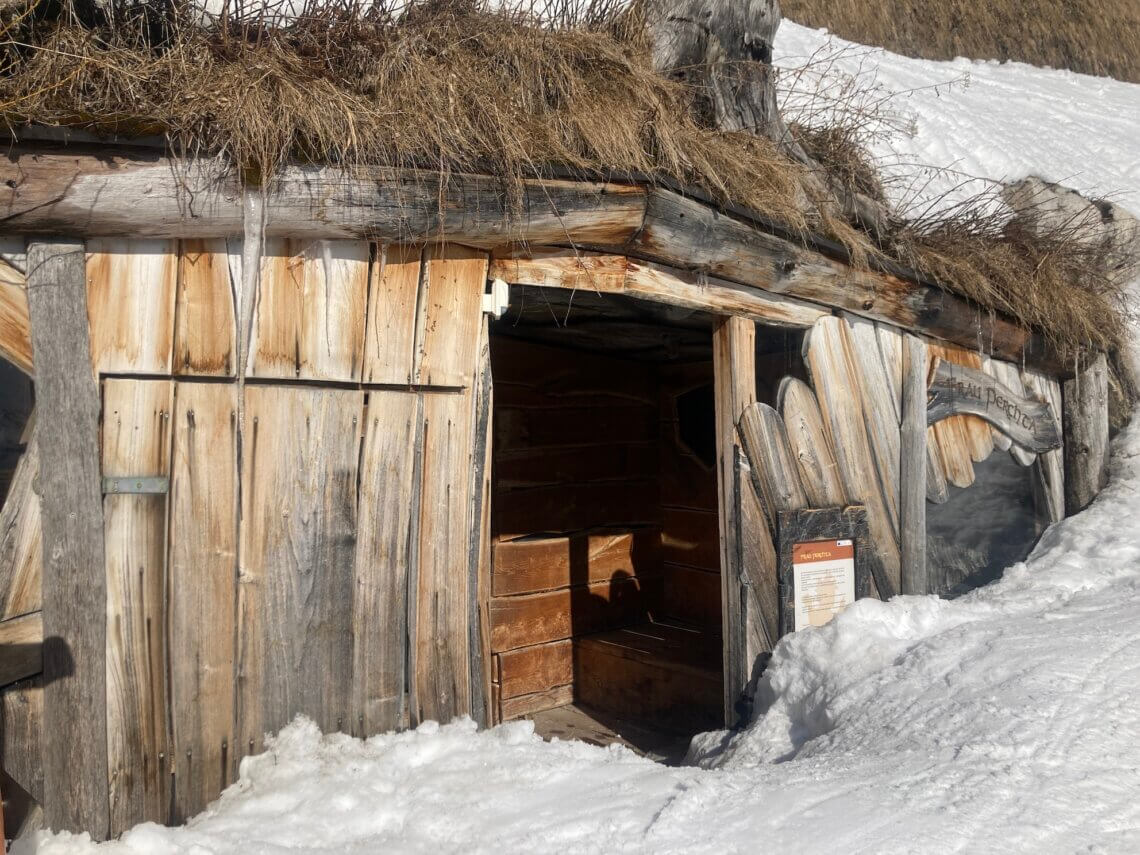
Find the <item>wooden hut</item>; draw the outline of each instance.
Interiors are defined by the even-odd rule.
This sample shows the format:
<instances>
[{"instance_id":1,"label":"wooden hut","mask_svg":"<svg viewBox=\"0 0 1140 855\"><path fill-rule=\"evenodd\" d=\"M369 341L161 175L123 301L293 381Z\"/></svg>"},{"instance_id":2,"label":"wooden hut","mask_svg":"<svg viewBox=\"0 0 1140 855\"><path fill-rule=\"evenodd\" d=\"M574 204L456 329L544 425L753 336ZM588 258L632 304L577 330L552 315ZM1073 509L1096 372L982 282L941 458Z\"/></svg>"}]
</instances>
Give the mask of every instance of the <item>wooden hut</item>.
<instances>
[{"instance_id":1,"label":"wooden hut","mask_svg":"<svg viewBox=\"0 0 1140 855\"><path fill-rule=\"evenodd\" d=\"M900 267L855 270L834 245L797 243L751 212L642 182L528 181L513 208L490 178L453 174L437 185L393 171L290 166L266 189L250 188L204 161L177 161L151 149L26 141L13 144L1 167L0 356L34 380L34 410L1 514L0 568L4 793L27 792L51 826L114 836L137 821L178 822L196 813L237 777L238 763L299 714L358 737L466 714L482 725L579 703L616 720L691 731L740 723L754 671L789 625L788 551L799 541L854 540L863 590L883 598L947 587L927 562L927 516L956 494L985 495L974 473L1009 454L1033 502L1025 537L1085 505L1106 481L1107 415L1104 356L1089 360L1078 381L1041 337L1008 317L969 304Z\"/></svg>"}]
</instances>

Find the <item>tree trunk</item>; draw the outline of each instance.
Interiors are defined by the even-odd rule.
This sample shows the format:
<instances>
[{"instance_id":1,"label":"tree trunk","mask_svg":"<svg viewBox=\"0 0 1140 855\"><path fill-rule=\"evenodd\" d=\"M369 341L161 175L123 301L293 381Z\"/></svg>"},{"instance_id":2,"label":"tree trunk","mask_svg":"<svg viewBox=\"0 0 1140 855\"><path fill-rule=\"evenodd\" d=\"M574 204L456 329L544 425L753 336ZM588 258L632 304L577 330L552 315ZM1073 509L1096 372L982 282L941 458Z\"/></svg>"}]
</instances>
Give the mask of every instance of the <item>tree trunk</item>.
<instances>
[{"instance_id":1,"label":"tree trunk","mask_svg":"<svg viewBox=\"0 0 1140 855\"><path fill-rule=\"evenodd\" d=\"M812 206L821 211L831 208L834 214L859 225L878 237L887 231L889 216L885 206L834 181L792 136L779 114L775 86L776 76L771 64L775 36L782 17L778 0L645 0L644 16L651 43L655 67L662 75L683 81L698 93L695 110L702 123L725 132L745 132L774 139L792 160L809 167L802 186Z\"/></svg>"}]
</instances>

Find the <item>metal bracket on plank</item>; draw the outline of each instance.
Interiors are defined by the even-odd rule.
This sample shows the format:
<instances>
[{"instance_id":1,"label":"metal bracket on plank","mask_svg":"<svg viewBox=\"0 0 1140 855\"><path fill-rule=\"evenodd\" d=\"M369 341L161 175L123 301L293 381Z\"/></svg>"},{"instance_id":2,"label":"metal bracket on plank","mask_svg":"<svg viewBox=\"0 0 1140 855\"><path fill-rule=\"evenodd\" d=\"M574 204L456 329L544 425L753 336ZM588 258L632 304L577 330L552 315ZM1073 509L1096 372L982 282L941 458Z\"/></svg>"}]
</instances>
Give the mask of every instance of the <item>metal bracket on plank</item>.
<instances>
[{"instance_id":1,"label":"metal bracket on plank","mask_svg":"<svg viewBox=\"0 0 1140 855\"><path fill-rule=\"evenodd\" d=\"M102 491L104 495L117 494L165 494L169 492L169 478L164 476L143 476L139 477L103 477L102 482Z\"/></svg>"}]
</instances>

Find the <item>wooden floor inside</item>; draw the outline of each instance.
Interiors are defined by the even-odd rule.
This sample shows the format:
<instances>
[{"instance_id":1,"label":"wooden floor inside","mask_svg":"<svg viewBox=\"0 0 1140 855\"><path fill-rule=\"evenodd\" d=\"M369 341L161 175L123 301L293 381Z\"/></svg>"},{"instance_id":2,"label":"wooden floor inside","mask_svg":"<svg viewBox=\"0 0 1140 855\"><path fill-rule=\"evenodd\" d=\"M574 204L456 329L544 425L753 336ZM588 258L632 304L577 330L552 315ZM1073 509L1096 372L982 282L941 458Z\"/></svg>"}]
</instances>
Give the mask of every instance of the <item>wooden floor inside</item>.
<instances>
[{"instance_id":1,"label":"wooden floor inside","mask_svg":"<svg viewBox=\"0 0 1140 855\"><path fill-rule=\"evenodd\" d=\"M570 704L525 716L534 722L535 733L547 741L556 738L563 740L577 739L594 745L605 746L618 743L645 757L667 765L680 765L686 755L693 734L647 728L635 722L624 720L580 704Z\"/></svg>"}]
</instances>

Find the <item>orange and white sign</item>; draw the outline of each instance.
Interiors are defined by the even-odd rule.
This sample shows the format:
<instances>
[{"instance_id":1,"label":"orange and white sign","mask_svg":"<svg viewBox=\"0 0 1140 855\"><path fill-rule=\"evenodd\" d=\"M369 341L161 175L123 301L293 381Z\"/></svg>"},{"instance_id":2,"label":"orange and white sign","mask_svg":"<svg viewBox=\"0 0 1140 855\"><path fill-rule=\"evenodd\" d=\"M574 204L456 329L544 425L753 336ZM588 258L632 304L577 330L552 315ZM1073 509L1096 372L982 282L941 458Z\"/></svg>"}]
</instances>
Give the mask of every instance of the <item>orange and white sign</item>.
<instances>
[{"instance_id":1,"label":"orange and white sign","mask_svg":"<svg viewBox=\"0 0 1140 855\"><path fill-rule=\"evenodd\" d=\"M794 629L798 630L811 626L822 626L843 609L855 601L855 581L854 544L852 539L795 543L793 550L793 573L795 620Z\"/></svg>"}]
</instances>

